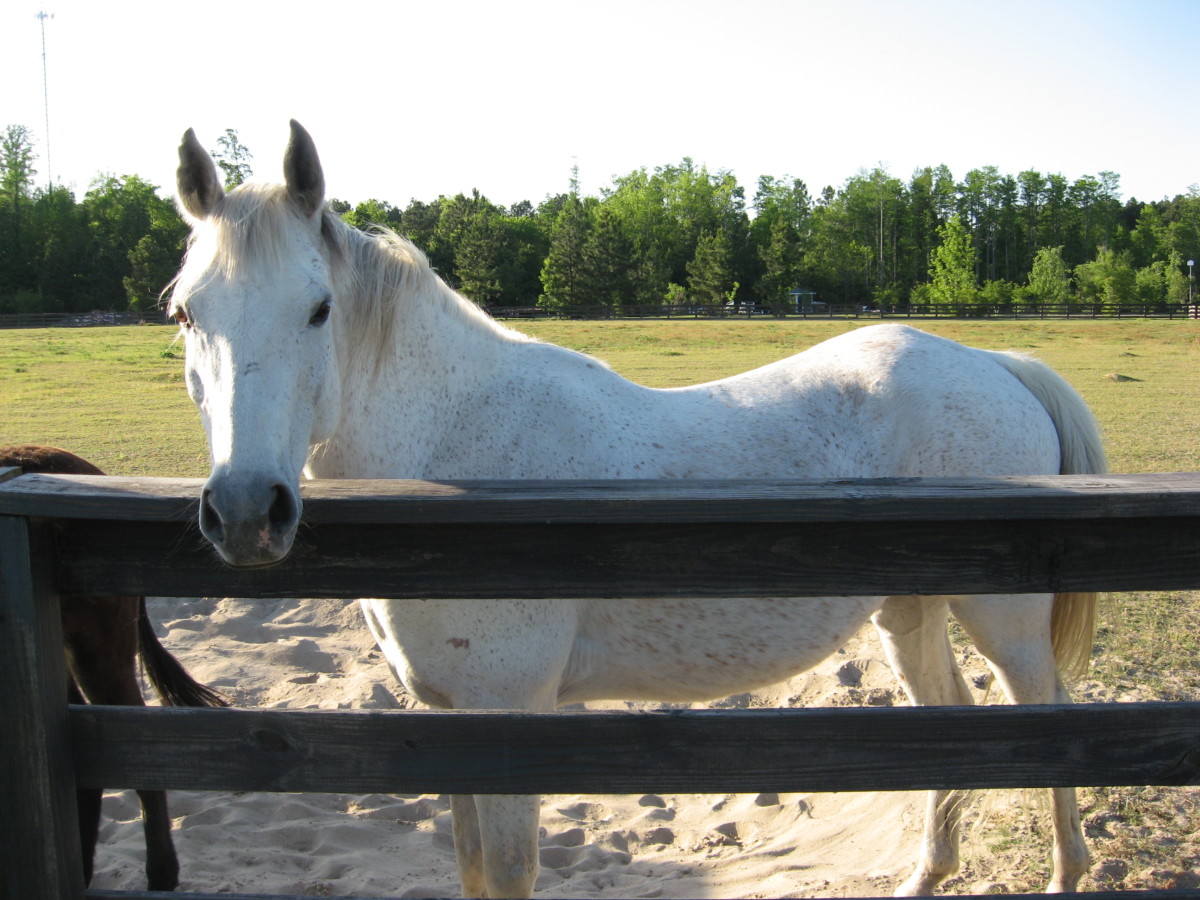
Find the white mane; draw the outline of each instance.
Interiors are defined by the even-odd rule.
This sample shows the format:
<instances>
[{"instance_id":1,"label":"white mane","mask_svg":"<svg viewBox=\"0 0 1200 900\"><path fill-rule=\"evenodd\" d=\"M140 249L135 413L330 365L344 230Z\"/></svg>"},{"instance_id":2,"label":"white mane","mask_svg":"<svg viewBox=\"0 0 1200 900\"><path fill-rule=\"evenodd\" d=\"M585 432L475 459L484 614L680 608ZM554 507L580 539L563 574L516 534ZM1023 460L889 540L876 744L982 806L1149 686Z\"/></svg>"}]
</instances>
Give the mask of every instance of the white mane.
<instances>
[{"instance_id":1,"label":"white mane","mask_svg":"<svg viewBox=\"0 0 1200 900\"><path fill-rule=\"evenodd\" d=\"M384 351L393 345L397 315L405 302L431 303L467 324L522 343L536 340L495 322L475 304L450 288L430 265L425 254L410 241L388 228L376 226L366 233L347 224L326 207L321 214L321 235L336 301L344 307L344 330L353 337L355 350L376 361L387 357ZM231 277L247 266L276 269L285 264L288 230L304 224L284 185L245 183L219 199L208 218L194 226L187 255L202 254L213 261L212 271ZM179 298L172 298L172 308L191 286L175 284Z\"/></svg>"}]
</instances>

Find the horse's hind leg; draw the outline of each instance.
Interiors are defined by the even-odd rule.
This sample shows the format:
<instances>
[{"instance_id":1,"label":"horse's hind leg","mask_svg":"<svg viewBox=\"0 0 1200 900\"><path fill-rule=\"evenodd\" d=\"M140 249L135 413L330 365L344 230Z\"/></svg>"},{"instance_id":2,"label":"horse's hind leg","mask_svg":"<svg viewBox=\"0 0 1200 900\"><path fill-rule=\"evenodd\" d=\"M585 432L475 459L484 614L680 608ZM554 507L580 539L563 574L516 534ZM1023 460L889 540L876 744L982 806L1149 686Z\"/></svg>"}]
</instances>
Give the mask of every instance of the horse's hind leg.
<instances>
[{"instance_id":1,"label":"horse's hind leg","mask_svg":"<svg viewBox=\"0 0 1200 900\"><path fill-rule=\"evenodd\" d=\"M991 667L1001 687L1012 703L1020 704L1071 703L1059 676L1051 642L1051 594L962 597L954 599L953 612ZM1088 866L1089 856L1083 835L1075 789L1053 787L1050 791L1054 846L1053 851L1054 868L1048 892L1073 892Z\"/></svg>"},{"instance_id":2,"label":"horse's hind leg","mask_svg":"<svg viewBox=\"0 0 1200 900\"><path fill-rule=\"evenodd\" d=\"M953 657L947 634L948 605L944 597L890 597L872 618L891 666L913 705L967 705L973 702ZM920 856L913 874L895 891L896 896L922 896L930 894L944 880L959 869L959 830L962 796L960 792L934 791L929 794Z\"/></svg>"},{"instance_id":3,"label":"horse's hind leg","mask_svg":"<svg viewBox=\"0 0 1200 900\"><path fill-rule=\"evenodd\" d=\"M476 795L474 799L479 817L484 869L488 898L526 898L532 895L539 872L538 848L540 799L539 795Z\"/></svg>"},{"instance_id":4,"label":"horse's hind leg","mask_svg":"<svg viewBox=\"0 0 1200 900\"><path fill-rule=\"evenodd\" d=\"M95 850L98 838L99 822L101 811L103 790L98 788L78 788L76 792L78 824L85 885L90 884L93 875ZM68 702L77 705L85 704L85 699L72 678L68 684Z\"/></svg>"},{"instance_id":5,"label":"horse's hind leg","mask_svg":"<svg viewBox=\"0 0 1200 900\"><path fill-rule=\"evenodd\" d=\"M70 672L89 703L111 705L144 706L136 671L138 646L137 627L140 599L128 597L65 597L62 607L65 645ZM171 824L164 791L139 791L147 849L146 872L150 890L170 891L177 887L179 866L171 835ZM83 816L83 803L90 802L89 798L78 798Z\"/></svg>"},{"instance_id":6,"label":"horse's hind leg","mask_svg":"<svg viewBox=\"0 0 1200 900\"><path fill-rule=\"evenodd\" d=\"M144 833L147 849L146 868L148 891L172 891L178 886L179 866L171 834L171 820L168 809L166 792L161 790L138 790L138 795L142 808Z\"/></svg>"}]
</instances>

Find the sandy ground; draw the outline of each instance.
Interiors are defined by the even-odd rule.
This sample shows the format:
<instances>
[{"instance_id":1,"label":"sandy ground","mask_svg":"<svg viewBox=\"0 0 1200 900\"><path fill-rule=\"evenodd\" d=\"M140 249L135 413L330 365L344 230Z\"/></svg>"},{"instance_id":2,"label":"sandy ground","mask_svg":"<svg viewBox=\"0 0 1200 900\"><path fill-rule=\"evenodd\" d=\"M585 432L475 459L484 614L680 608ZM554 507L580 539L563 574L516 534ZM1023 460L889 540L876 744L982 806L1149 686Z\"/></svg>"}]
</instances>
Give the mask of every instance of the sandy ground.
<instances>
[{"instance_id":1,"label":"sandy ground","mask_svg":"<svg viewBox=\"0 0 1200 900\"><path fill-rule=\"evenodd\" d=\"M916 856L923 802L919 794L840 794L553 796L543 797L539 893L545 896L659 898L887 895L906 875ZM459 895L446 796L171 793L182 890L322 896L430 897ZM395 683L353 603L326 601L155 600L149 606L163 641L198 679L221 690L238 706L282 708L407 708L417 704ZM1033 803L1009 796L970 813L964 849L964 872L947 887L958 892L1021 891L1042 889L1048 868L1044 821ZM872 631L867 628L816 669L766 690L721 701L724 706L893 705L902 699ZM114 790L106 795L93 888L143 888L144 848L135 793ZM1102 805L1093 808L1088 827L1096 864L1085 886L1193 886L1184 872L1166 873L1170 878L1138 878L1138 864L1105 852L1104 842L1122 822L1104 818ZM961 648L964 670L982 686L984 667L968 648ZM1093 684L1092 699L1108 699Z\"/></svg>"}]
</instances>

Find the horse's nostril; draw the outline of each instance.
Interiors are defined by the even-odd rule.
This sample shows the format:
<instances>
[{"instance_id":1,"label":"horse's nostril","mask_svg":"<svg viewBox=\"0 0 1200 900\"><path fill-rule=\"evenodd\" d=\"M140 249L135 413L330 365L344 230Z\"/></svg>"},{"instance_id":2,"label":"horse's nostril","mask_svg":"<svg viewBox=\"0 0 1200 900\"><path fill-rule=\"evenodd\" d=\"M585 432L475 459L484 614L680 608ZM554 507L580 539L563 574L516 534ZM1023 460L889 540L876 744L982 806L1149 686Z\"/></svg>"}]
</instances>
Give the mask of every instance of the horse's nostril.
<instances>
[{"instance_id":1,"label":"horse's nostril","mask_svg":"<svg viewBox=\"0 0 1200 900\"><path fill-rule=\"evenodd\" d=\"M201 493L198 518L201 531L227 563L237 566L267 565L276 562L287 554L300 517L301 504L298 491L281 481L255 479L253 475L231 478L224 472L215 473Z\"/></svg>"},{"instance_id":2,"label":"horse's nostril","mask_svg":"<svg viewBox=\"0 0 1200 900\"><path fill-rule=\"evenodd\" d=\"M272 529L280 532L289 530L295 522L297 515L297 508L291 491L283 485L275 485L272 489L272 501L269 508L268 517Z\"/></svg>"},{"instance_id":3,"label":"horse's nostril","mask_svg":"<svg viewBox=\"0 0 1200 900\"><path fill-rule=\"evenodd\" d=\"M215 507L212 501L212 490L206 487L202 490L199 520L202 533L212 541L217 542L224 540L224 525L222 517Z\"/></svg>"}]
</instances>

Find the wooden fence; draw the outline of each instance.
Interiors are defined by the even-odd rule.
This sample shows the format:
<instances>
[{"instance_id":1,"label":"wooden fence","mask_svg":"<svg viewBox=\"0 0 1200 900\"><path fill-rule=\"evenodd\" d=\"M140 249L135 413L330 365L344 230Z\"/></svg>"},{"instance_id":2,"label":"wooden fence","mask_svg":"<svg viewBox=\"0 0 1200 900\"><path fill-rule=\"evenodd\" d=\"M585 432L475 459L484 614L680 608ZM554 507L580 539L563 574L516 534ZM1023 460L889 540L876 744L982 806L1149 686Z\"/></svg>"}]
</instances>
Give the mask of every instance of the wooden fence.
<instances>
[{"instance_id":1,"label":"wooden fence","mask_svg":"<svg viewBox=\"0 0 1200 900\"><path fill-rule=\"evenodd\" d=\"M153 896L83 890L73 801L75 785L225 791L557 793L720 792L1200 784L1200 703L1012 707L554 713L157 709L67 706L57 595L81 592L171 596L304 597L645 597L693 596L700 603L736 596L1192 589L1200 586L1200 475L1165 475L814 482L316 482L305 485L305 533L289 561L274 568L232 571L218 564L194 524L201 481L19 475L8 469L0 488L0 695L7 721L0 729L4 815L0 816L0 896L33 900ZM1200 892L1174 891L1155 895L1196 898Z\"/></svg>"}]
</instances>

